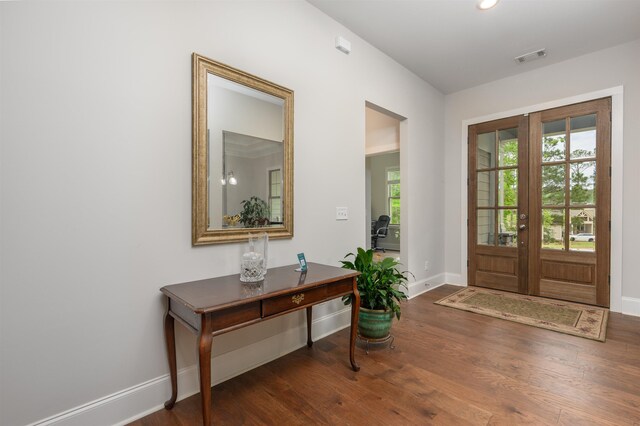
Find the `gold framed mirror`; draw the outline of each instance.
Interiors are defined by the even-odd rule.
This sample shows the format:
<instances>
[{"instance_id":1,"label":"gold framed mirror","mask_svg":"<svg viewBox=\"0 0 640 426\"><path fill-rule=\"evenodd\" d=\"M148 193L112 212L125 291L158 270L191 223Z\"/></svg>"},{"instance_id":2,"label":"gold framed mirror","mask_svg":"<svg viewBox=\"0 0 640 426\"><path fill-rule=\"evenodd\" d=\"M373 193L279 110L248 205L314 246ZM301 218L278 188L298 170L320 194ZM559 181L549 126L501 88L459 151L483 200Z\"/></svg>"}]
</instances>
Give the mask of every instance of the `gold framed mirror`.
<instances>
[{"instance_id":1,"label":"gold framed mirror","mask_svg":"<svg viewBox=\"0 0 640 426\"><path fill-rule=\"evenodd\" d=\"M267 232L270 239L293 238L293 91L268 81L194 53L192 58L193 119L192 166L192 245L199 245L246 241L250 232Z\"/></svg>"}]
</instances>

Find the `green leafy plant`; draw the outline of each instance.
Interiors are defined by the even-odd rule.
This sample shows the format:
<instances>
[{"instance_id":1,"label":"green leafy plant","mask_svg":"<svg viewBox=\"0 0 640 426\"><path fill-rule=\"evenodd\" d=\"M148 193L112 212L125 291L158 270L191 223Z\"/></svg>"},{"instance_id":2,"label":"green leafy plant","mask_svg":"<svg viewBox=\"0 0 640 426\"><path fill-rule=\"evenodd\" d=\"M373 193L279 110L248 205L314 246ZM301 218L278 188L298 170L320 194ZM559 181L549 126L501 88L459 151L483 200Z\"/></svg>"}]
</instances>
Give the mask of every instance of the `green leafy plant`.
<instances>
[{"instance_id":1,"label":"green leafy plant","mask_svg":"<svg viewBox=\"0 0 640 426\"><path fill-rule=\"evenodd\" d=\"M244 200L241 202L243 209L240 213L240 222L242 222L245 227L255 227L267 225L269 221L269 209L267 203L257 196L251 196L248 200Z\"/></svg>"},{"instance_id":2,"label":"green leafy plant","mask_svg":"<svg viewBox=\"0 0 640 426\"><path fill-rule=\"evenodd\" d=\"M399 303L408 297L400 288L408 288L406 284L408 279L407 275L413 275L409 272L401 272L396 268L399 262L392 258L385 258L377 262L373 258L374 251L357 248L357 254L349 253L345 256L345 260L353 255L353 261L349 260L341 261L343 268L359 271L361 273L357 278L357 285L361 300L361 307L376 310L393 311L396 317L400 320L401 311ZM352 303L352 296L344 296L342 300L346 306Z\"/></svg>"}]
</instances>

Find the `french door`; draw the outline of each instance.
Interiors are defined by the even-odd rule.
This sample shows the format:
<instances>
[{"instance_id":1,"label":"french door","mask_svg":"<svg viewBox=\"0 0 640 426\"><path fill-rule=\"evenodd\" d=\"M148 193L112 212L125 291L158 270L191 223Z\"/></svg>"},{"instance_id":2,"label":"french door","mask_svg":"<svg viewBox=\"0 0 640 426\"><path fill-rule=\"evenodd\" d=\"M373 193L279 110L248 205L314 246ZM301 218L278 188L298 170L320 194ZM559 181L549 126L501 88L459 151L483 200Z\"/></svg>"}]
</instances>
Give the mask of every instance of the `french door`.
<instances>
[{"instance_id":1,"label":"french door","mask_svg":"<svg viewBox=\"0 0 640 426\"><path fill-rule=\"evenodd\" d=\"M474 125L469 127L468 281L472 285L609 307L610 230L610 143L611 101L607 98Z\"/></svg>"}]
</instances>

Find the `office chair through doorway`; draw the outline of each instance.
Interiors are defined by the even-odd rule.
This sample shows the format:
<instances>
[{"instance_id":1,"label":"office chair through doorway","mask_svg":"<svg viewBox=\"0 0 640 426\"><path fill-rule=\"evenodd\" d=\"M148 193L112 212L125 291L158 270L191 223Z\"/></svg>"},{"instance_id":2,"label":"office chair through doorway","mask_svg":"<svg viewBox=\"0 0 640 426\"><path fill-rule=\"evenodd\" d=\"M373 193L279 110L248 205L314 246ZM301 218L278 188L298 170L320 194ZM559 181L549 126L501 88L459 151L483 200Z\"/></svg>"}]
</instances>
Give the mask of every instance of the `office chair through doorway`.
<instances>
[{"instance_id":1,"label":"office chair through doorway","mask_svg":"<svg viewBox=\"0 0 640 426\"><path fill-rule=\"evenodd\" d=\"M390 221L390 217L386 215L382 215L372 224L371 235L371 247L374 251L379 250L386 252L384 248L378 246L378 239L386 238Z\"/></svg>"}]
</instances>

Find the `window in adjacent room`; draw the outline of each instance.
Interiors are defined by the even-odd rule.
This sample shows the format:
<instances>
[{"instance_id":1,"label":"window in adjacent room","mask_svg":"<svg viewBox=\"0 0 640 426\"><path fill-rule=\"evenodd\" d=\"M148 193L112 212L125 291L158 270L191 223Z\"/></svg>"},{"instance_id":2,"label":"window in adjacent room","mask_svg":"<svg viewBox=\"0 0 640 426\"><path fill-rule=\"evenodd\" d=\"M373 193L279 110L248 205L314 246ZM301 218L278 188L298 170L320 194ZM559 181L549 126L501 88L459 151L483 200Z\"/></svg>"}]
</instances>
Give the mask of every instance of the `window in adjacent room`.
<instances>
[{"instance_id":1,"label":"window in adjacent room","mask_svg":"<svg viewBox=\"0 0 640 426\"><path fill-rule=\"evenodd\" d=\"M270 221L273 223L281 223L282 221L282 178L281 169L275 169L273 170L269 170L269 197Z\"/></svg>"},{"instance_id":2,"label":"window in adjacent room","mask_svg":"<svg viewBox=\"0 0 640 426\"><path fill-rule=\"evenodd\" d=\"M388 168L386 171L388 205L388 214L391 219L390 225L400 225L400 172L399 168Z\"/></svg>"}]
</instances>

